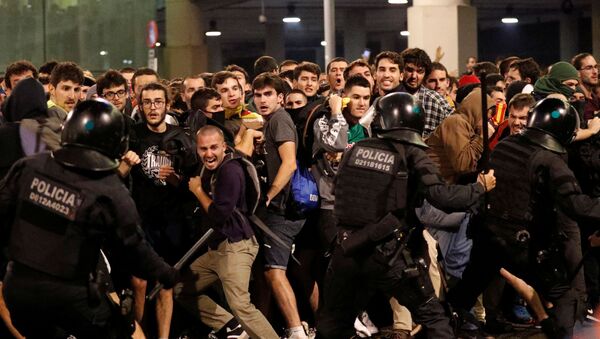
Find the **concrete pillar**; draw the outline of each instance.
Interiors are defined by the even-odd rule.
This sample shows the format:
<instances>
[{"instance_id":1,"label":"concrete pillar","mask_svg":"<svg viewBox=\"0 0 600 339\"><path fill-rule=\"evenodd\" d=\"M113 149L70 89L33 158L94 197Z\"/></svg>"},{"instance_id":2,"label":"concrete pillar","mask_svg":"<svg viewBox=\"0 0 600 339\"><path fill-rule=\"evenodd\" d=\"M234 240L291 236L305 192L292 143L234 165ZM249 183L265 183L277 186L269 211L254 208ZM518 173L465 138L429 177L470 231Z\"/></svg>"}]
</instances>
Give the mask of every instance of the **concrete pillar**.
<instances>
[{"instance_id":1,"label":"concrete pillar","mask_svg":"<svg viewBox=\"0 0 600 339\"><path fill-rule=\"evenodd\" d=\"M265 25L265 54L274 57L279 63L285 59L285 38L284 25L279 22L270 22Z\"/></svg>"},{"instance_id":2,"label":"concrete pillar","mask_svg":"<svg viewBox=\"0 0 600 339\"><path fill-rule=\"evenodd\" d=\"M413 6L409 7L407 11L407 21L410 34L408 41L408 48L418 47L426 51L432 60L435 58L436 47L441 46L445 55L441 61L450 72L464 72L464 62L468 56L477 55L477 17L476 8L470 6L471 0L414 0Z\"/></svg>"},{"instance_id":3,"label":"concrete pillar","mask_svg":"<svg viewBox=\"0 0 600 339\"><path fill-rule=\"evenodd\" d=\"M208 70L211 72L216 72L222 70L224 67L222 58L221 39L220 37L206 37L205 39L208 50Z\"/></svg>"},{"instance_id":4,"label":"concrete pillar","mask_svg":"<svg viewBox=\"0 0 600 339\"><path fill-rule=\"evenodd\" d=\"M591 13L592 17L591 16L592 22L592 38L593 54L598 60L600 57L600 2L596 1L592 1L592 9Z\"/></svg>"},{"instance_id":5,"label":"concrete pillar","mask_svg":"<svg viewBox=\"0 0 600 339\"><path fill-rule=\"evenodd\" d=\"M344 46L344 57L350 61L360 58L367 45L367 41L365 27L365 12L359 11L347 10L344 14L343 28Z\"/></svg>"},{"instance_id":6,"label":"concrete pillar","mask_svg":"<svg viewBox=\"0 0 600 339\"><path fill-rule=\"evenodd\" d=\"M158 69L161 76L169 78L178 77L184 77L188 75L200 73L208 70L208 56L204 33L208 26L204 21L203 14L199 7L188 0L165 0L166 8L166 46L163 50L163 54L164 59L161 64L164 65L164 69Z\"/></svg>"},{"instance_id":7,"label":"concrete pillar","mask_svg":"<svg viewBox=\"0 0 600 339\"><path fill-rule=\"evenodd\" d=\"M560 20L560 60L570 62L572 57L579 53L578 38L578 30L579 14L575 12L571 14L562 14Z\"/></svg>"},{"instance_id":8,"label":"concrete pillar","mask_svg":"<svg viewBox=\"0 0 600 339\"><path fill-rule=\"evenodd\" d=\"M335 27L336 29L335 20L335 0L323 0L324 14L324 40L326 41L324 63L328 64L330 60L336 57L336 36Z\"/></svg>"}]
</instances>

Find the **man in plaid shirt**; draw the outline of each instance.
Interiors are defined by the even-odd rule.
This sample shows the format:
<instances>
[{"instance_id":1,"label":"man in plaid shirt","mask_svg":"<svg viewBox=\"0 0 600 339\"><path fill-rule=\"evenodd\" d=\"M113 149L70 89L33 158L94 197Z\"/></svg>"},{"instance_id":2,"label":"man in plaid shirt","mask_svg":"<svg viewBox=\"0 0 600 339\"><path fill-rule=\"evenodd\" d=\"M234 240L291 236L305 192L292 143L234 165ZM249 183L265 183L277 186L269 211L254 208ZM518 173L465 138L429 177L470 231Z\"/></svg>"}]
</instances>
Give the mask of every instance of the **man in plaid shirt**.
<instances>
[{"instance_id":1,"label":"man in plaid shirt","mask_svg":"<svg viewBox=\"0 0 600 339\"><path fill-rule=\"evenodd\" d=\"M426 52L418 48L405 49L401 54L404 62L403 79L404 86L407 92L417 97L425 112L425 124L423 134L423 138L427 138L447 116L453 112L453 108L448 103L444 97L435 91L428 89L423 85L424 80L431 71L431 61Z\"/></svg>"}]
</instances>

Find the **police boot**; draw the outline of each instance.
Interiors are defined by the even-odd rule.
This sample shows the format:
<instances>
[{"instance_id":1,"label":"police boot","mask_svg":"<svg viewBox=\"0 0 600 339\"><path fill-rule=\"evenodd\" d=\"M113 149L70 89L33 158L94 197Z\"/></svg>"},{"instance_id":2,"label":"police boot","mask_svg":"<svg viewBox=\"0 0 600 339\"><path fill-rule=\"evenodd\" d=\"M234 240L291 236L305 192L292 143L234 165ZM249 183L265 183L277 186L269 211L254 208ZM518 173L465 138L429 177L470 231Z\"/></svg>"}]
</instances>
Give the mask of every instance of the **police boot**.
<instances>
[{"instance_id":1,"label":"police boot","mask_svg":"<svg viewBox=\"0 0 600 339\"><path fill-rule=\"evenodd\" d=\"M481 330L481 326L480 322L476 319L474 315L467 311L460 309L456 309L453 318L454 325L455 329L455 333L458 338L469 339L475 339L484 338L488 336Z\"/></svg>"},{"instance_id":2,"label":"police boot","mask_svg":"<svg viewBox=\"0 0 600 339\"><path fill-rule=\"evenodd\" d=\"M514 326L503 317L499 315L495 315L493 316L486 317L486 322L484 328L487 333L494 334L502 334L512 332L514 331Z\"/></svg>"}]
</instances>

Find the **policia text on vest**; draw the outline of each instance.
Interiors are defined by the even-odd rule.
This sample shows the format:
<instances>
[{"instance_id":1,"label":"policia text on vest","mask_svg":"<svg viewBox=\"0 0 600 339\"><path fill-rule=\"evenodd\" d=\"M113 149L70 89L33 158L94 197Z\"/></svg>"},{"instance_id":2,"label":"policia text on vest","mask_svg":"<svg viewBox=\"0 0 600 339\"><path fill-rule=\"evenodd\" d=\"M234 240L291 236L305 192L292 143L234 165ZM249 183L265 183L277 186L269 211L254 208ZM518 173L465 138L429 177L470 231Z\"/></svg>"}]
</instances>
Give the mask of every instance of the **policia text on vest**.
<instances>
[{"instance_id":1,"label":"policia text on vest","mask_svg":"<svg viewBox=\"0 0 600 339\"><path fill-rule=\"evenodd\" d=\"M58 183L42 176L37 175L32 179L27 196L28 201L33 204L53 212L57 213L62 216L71 221L75 220L76 211L81 204L79 192L73 189L68 188L63 184Z\"/></svg>"}]
</instances>

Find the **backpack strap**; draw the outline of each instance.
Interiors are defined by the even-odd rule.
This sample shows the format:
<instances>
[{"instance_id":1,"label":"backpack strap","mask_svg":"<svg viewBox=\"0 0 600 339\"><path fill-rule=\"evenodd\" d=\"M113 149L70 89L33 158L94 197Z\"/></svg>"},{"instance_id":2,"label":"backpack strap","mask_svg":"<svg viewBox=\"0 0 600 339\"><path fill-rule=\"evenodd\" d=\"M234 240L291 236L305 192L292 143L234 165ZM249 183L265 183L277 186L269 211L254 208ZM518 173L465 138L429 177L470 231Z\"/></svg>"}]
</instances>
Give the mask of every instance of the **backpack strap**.
<instances>
[{"instance_id":1,"label":"backpack strap","mask_svg":"<svg viewBox=\"0 0 600 339\"><path fill-rule=\"evenodd\" d=\"M240 162L246 177L250 179L258 196L260 196L260 184L256 170L253 164L241 154L240 154L234 149L230 149L231 152L226 155L225 158L211 179L211 189L214 197L214 191L215 187L213 178L217 177L223 165L229 161L236 160ZM260 200L258 197L252 202L246 201L252 205L248 207L248 213L243 213L236 205L233 212L248 219L252 225L259 229L262 234L266 235L281 246L289 250L292 249L259 218L255 214L257 208L259 204ZM205 167L203 165L199 175L202 177L204 172ZM300 264L300 262L292 255L293 260Z\"/></svg>"},{"instance_id":2,"label":"backpack strap","mask_svg":"<svg viewBox=\"0 0 600 339\"><path fill-rule=\"evenodd\" d=\"M44 126L40 123L37 127L35 133L31 131L27 128L20 124L19 125L19 129L20 141L22 149L25 155L28 156L39 153L44 150L45 150L46 146L42 139L42 131Z\"/></svg>"}]
</instances>

